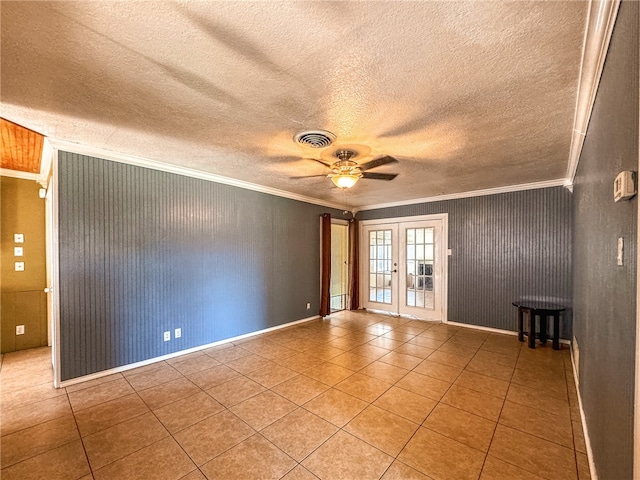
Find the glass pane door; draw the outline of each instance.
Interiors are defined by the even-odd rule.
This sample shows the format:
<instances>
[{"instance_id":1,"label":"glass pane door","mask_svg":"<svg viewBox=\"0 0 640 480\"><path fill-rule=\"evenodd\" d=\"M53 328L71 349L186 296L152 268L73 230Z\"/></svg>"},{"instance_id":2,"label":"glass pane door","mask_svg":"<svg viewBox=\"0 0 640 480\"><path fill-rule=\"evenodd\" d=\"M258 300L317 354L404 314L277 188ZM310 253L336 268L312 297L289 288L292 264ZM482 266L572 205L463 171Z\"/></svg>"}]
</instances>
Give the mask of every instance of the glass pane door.
<instances>
[{"instance_id":1,"label":"glass pane door","mask_svg":"<svg viewBox=\"0 0 640 480\"><path fill-rule=\"evenodd\" d=\"M434 279L433 275L434 269L434 227L428 227L426 228L407 228L405 231L406 236L405 240L406 244L406 268L407 276L406 281L405 298L406 306L425 308L433 310L434 306Z\"/></svg>"},{"instance_id":2,"label":"glass pane door","mask_svg":"<svg viewBox=\"0 0 640 480\"><path fill-rule=\"evenodd\" d=\"M364 291L365 299L365 307L393 312L397 311L398 286L397 281L397 265L398 260L397 241L397 225L374 225L364 229L363 233L366 240L366 260L364 272L366 280L366 287Z\"/></svg>"}]
</instances>

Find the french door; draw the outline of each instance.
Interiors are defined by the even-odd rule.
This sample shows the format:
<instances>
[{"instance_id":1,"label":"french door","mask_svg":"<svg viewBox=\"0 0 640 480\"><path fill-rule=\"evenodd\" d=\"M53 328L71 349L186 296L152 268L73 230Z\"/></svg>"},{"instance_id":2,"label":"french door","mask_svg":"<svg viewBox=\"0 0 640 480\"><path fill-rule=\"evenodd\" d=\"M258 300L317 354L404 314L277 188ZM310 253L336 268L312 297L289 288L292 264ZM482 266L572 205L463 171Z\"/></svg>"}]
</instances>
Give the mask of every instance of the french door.
<instances>
[{"instance_id":1,"label":"french door","mask_svg":"<svg viewBox=\"0 0 640 480\"><path fill-rule=\"evenodd\" d=\"M362 300L365 308L412 316L422 319L441 321L445 319L446 281L446 216L430 216L425 219L389 223L371 222L363 222L361 242L362 248Z\"/></svg>"}]
</instances>

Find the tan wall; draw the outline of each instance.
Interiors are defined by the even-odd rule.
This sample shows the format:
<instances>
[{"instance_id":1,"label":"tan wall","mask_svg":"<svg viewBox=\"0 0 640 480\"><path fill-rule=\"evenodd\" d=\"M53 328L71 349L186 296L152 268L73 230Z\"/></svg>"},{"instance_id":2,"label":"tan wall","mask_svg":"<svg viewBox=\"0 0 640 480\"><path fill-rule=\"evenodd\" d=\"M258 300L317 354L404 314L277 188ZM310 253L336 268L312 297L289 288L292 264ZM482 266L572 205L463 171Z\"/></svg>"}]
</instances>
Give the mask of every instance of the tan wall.
<instances>
[{"instance_id":1,"label":"tan wall","mask_svg":"<svg viewBox=\"0 0 640 480\"><path fill-rule=\"evenodd\" d=\"M46 285L45 226L45 201L39 198L40 185L33 181L4 177L0 177L0 239L1 243L0 284L0 305L1 345L2 353L29 348L47 345L47 324L46 295L43 291ZM16 272L14 266L15 261L22 261L26 264L24 272ZM14 233L23 233L25 242L17 245L14 241ZM24 253L22 257L14 257L15 246L23 246ZM15 335L16 325L25 325L25 335Z\"/></svg>"}]
</instances>

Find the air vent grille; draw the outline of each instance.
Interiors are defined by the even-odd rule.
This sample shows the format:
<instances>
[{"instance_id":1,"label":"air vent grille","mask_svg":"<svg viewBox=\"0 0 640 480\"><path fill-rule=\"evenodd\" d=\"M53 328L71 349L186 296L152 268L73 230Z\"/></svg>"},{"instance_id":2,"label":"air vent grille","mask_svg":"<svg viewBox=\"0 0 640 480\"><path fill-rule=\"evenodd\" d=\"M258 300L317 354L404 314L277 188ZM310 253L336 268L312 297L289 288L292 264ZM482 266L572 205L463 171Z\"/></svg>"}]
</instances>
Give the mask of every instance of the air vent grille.
<instances>
[{"instance_id":1,"label":"air vent grille","mask_svg":"<svg viewBox=\"0 0 640 480\"><path fill-rule=\"evenodd\" d=\"M336 137L333 133L322 130L314 130L312 131L304 131L297 133L294 137L294 141L304 146L315 148L324 148L330 146L335 141Z\"/></svg>"}]
</instances>

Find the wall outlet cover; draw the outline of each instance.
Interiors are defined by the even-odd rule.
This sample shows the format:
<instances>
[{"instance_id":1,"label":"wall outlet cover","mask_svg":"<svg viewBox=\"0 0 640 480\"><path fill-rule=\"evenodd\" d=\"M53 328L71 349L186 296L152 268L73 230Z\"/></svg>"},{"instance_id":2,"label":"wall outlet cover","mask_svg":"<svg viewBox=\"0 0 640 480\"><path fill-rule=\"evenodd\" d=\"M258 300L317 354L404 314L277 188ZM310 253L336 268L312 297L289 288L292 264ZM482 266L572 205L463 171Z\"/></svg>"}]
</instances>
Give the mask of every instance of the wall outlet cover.
<instances>
[{"instance_id":1,"label":"wall outlet cover","mask_svg":"<svg viewBox=\"0 0 640 480\"><path fill-rule=\"evenodd\" d=\"M171 333L170 331L166 331L165 333L164 331L163 337L164 341L170 341L171 339Z\"/></svg>"},{"instance_id":2,"label":"wall outlet cover","mask_svg":"<svg viewBox=\"0 0 640 480\"><path fill-rule=\"evenodd\" d=\"M181 328L176 328L174 331L174 337L176 338L180 338L181 336Z\"/></svg>"},{"instance_id":3,"label":"wall outlet cover","mask_svg":"<svg viewBox=\"0 0 640 480\"><path fill-rule=\"evenodd\" d=\"M25 329L24 325L17 325L16 328L16 335L21 335L25 334Z\"/></svg>"},{"instance_id":4,"label":"wall outlet cover","mask_svg":"<svg viewBox=\"0 0 640 480\"><path fill-rule=\"evenodd\" d=\"M24 243L24 234L16 233L18 234L14 234L14 243Z\"/></svg>"},{"instance_id":5,"label":"wall outlet cover","mask_svg":"<svg viewBox=\"0 0 640 480\"><path fill-rule=\"evenodd\" d=\"M23 256L23 247L14 247L14 256L18 257Z\"/></svg>"},{"instance_id":6,"label":"wall outlet cover","mask_svg":"<svg viewBox=\"0 0 640 480\"><path fill-rule=\"evenodd\" d=\"M15 262L15 270L16 272L20 272L25 270L25 266L24 262Z\"/></svg>"}]
</instances>

